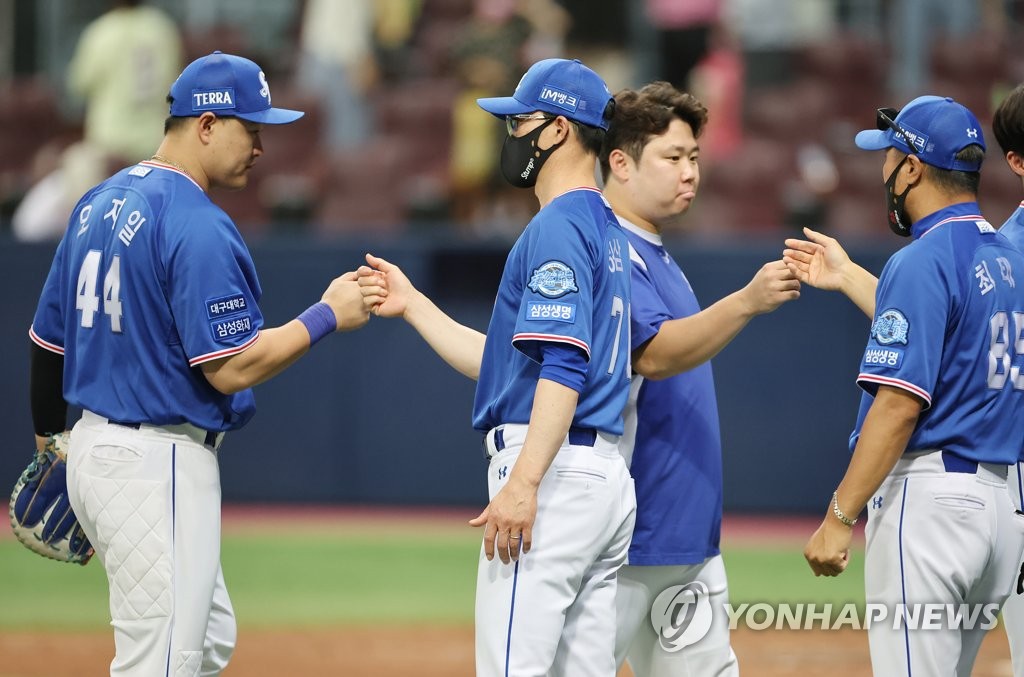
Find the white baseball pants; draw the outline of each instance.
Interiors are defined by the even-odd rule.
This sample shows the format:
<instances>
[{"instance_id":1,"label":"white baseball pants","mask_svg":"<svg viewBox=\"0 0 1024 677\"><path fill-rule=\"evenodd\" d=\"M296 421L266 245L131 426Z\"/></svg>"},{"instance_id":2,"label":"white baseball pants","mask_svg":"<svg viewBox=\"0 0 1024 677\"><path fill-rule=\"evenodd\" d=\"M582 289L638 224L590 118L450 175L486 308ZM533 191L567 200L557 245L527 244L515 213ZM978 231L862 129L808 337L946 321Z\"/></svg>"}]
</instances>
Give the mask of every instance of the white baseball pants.
<instances>
[{"instance_id":1,"label":"white baseball pants","mask_svg":"<svg viewBox=\"0 0 1024 677\"><path fill-rule=\"evenodd\" d=\"M115 655L110 668L111 676L186 677L218 675L226 665L235 646L236 624L220 566L220 484L217 451L202 444L202 431L187 425L161 428L143 425L136 429L110 423L104 418L86 411L73 429L68 460L68 485L71 504L108 577L111 622L115 636Z\"/></svg>"},{"instance_id":2,"label":"white baseball pants","mask_svg":"<svg viewBox=\"0 0 1024 677\"><path fill-rule=\"evenodd\" d=\"M593 447L572 445L566 440L541 483L538 493L538 510L533 529L533 548L516 562L504 565L497 557L487 562L481 547L476 594L476 664L478 677L614 677L616 670L614 653L616 574L625 561L634 523L636 506L632 480L617 449L617 438L598 435ZM507 425L503 429L506 448L491 457L488 472L489 495L492 499L504 485L520 453L526 434L526 425Z\"/></svg>"},{"instance_id":3,"label":"white baseball pants","mask_svg":"<svg viewBox=\"0 0 1024 677\"><path fill-rule=\"evenodd\" d=\"M887 620L870 624L868 634L873 670L876 675L925 677L969 675L987 628L984 604L997 609L1008 596L1024 547L1024 517L1015 514L1006 485L1006 465L979 464L975 473L946 471L940 451L905 453L869 503L869 521L866 528L865 587L866 603L884 605L888 612ZM948 604L968 614L976 613L975 621L952 622L944 612L932 618L938 623L925 622L922 611ZM905 621L898 624L893 621L902 608Z\"/></svg>"},{"instance_id":4,"label":"white baseball pants","mask_svg":"<svg viewBox=\"0 0 1024 677\"><path fill-rule=\"evenodd\" d=\"M1009 643L1014 677L1024 677L1024 562L1018 562L1010 594L1002 608L1002 617ZM1009 467L1008 480L1008 487L1012 503L1017 510L1022 510L1024 505L1024 464L1018 463Z\"/></svg>"},{"instance_id":5,"label":"white baseball pants","mask_svg":"<svg viewBox=\"0 0 1024 677\"><path fill-rule=\"evenodd\" d=\"M666 566L624 566L619 573L617 597L617 613L616 660L619 668L627 659L635 677L737 677L739 673L736 657L730 645L728 615L725 610L729 600L726 573L722 556L718 555L699 564ZM652 606L656 598L667 588L688 584L701 581L706 587L713 612L711 628L700 641L673 652L666 651L661 645L651 619Z\"/></svg>"}]
</instances>

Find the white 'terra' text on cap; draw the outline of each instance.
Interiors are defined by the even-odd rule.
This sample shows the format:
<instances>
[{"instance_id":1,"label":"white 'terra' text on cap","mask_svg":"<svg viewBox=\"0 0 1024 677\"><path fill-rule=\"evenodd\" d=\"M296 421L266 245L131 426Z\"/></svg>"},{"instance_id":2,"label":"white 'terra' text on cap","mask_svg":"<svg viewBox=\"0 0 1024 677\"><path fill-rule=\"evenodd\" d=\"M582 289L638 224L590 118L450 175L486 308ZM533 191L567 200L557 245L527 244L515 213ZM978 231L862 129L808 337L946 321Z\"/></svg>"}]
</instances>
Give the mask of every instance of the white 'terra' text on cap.
<instances>
[{"instance_id":1,"label":"white 'terra' text on cap","mask_svg":"<svg viewBox=\"0 0 1024 677\"><path fill-rule=\"evenodd\" d=\"M233 89L222 89L224 90L206 91L193 91L192 95L193 101L193 109L198 110L223 109L235 108Z\"/></svg>"}]
</instances>

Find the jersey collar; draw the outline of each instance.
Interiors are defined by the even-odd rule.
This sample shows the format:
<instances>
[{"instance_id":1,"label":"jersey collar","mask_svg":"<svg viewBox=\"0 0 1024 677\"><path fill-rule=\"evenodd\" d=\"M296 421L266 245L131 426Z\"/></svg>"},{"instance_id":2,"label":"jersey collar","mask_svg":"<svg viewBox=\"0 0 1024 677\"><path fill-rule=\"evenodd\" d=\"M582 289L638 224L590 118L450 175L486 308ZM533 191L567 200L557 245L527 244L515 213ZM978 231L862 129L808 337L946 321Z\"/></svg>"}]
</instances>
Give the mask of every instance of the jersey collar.
<instances>
[{"instance_id":1,"label":"jersey collar","mask_svg":"<svg viewBox=\"0 0 1024 677\"><path fill-rule=\"evenodd\" d=\"M138 163L138 164L153 168L157 168L175 173L185 178L202 191L202 187L191 177L173 166L168 165L158 161L150 160L144 160Z\"/></svg>"},{"instance_id":2,"label":"jersey collar","mask_svg":"<svg viewBox=\"0 0 1024 677\"><path fill-rule=\"evenodd\" d=\"M611 208L607 200L601 191L597 188L584 186L571 188L555 196L552 201L574 192L579 191L589 191L597 193L601 198L605 205Z\"/></svg>"},{"instance_id":3,"label":"jersey collar","mask_svg":"<svg viewBox=\"0 0 1024 677\"><path fill-rule=\"evenodd\" d=\"M964 202L945 207L919 220L912 225L911 232L914 239L919 239L933 230L947 223L955 221L982 221L986 220L981 215L980 208L977 202Z\"/></svg>"},{"instance_id":4,"label":"jersey collar","mask_svg":"<svg viewBox=\"0 0 1024 677\"><path fill-rule=\"evenodd\" d=\"M645 240L659 247L663 247L662 235L645 230L616 213L616 218L623 229L633 233Z\"/></svg>"}]
</instances>

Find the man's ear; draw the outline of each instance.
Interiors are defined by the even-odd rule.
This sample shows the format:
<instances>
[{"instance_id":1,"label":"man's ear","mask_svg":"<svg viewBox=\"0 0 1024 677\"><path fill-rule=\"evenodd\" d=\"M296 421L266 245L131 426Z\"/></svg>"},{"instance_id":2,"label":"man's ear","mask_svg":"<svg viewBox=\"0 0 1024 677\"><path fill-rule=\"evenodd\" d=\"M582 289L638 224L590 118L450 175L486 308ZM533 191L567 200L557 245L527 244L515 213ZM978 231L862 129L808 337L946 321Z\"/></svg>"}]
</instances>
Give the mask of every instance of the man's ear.
<instances>
[{"instance_id":1,"label":"man's ear","mask_svg":"<svg viewBox=\"0 0 1024 677\"><path fill-rule=\"evenodd\" d=\"M624 181L628 179L631 173L632 159L625 152L617 148L610 152L608 159L609 166L611 174L616 177L619 181Z\"/></svg>"},{"instance_id":2,"label":"man's ear","mask_svg":"<svg viewBox=\"0 0 1024 677\"><path fill-rule=\"evenodd\" d=\"M909 155L906 163L905 163L909 171L906 175L906 180L911 184L915 185L921 181L925 171L925 163L916 155Z\"/></svg>"},{"instance_id":3,"label":"man's ear","mask_svg":"<svg viewBox=\"0 0 1024 677\"><path fill-rule=\"evenodd\" d=\"M216 123L218 119L216 115L210 112L204 112L197 120L197 132L202 143L208 144Z\"/></svg>"},{"instance_id":4,"label":"man's ear","mask_svg":"<svg viewBox=\"0 0 1024 677\"><path fill-rule=\"evenodd\" d=\"M1021 155L1014 151L1010 151L1005 154L1005 159L1011 170L1017 175L1024 178L1024 156Z\"/></svg>"}]
</instances>

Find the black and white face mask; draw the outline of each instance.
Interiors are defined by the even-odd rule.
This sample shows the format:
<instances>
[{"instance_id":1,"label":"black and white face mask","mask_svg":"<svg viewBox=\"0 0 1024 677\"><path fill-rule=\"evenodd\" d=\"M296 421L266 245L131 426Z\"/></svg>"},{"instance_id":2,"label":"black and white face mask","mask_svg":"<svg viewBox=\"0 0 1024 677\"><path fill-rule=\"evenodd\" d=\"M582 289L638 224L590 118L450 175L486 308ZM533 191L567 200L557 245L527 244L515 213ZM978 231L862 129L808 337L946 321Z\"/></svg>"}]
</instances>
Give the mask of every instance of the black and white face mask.
<instances>
[{"instance_id":1,"label":"black and white face mask","mask_svg":"<svg viewBox=\"0 0 1024 677\"><path fill-rule=\"evenodd\" d=\"M894 233L902 237L909 237L911 233L911 221L905 210L905 203L907 195L913 186L909 185L901 194L895 195L895 182L900 169L910 156L905 156L898 164L885 182L886 192L886 198L889 226Z\"/></svg>"},{"instance_id":2,"label":"black and white face mask","mask_svg":"<svg viewBox=\"0 0 1024 677\"><path fill-rule=\"evenodd\" d=\"M500 168L503 176L511 185L522 188L529 188L535 185L540 169L548 158L564 141L559 142L544 150L538 149L537 144L542 131L557 118L550 118L534 130L520 137L509 135L504 139L500 160Z\"/></svg>"}]
</instances>

